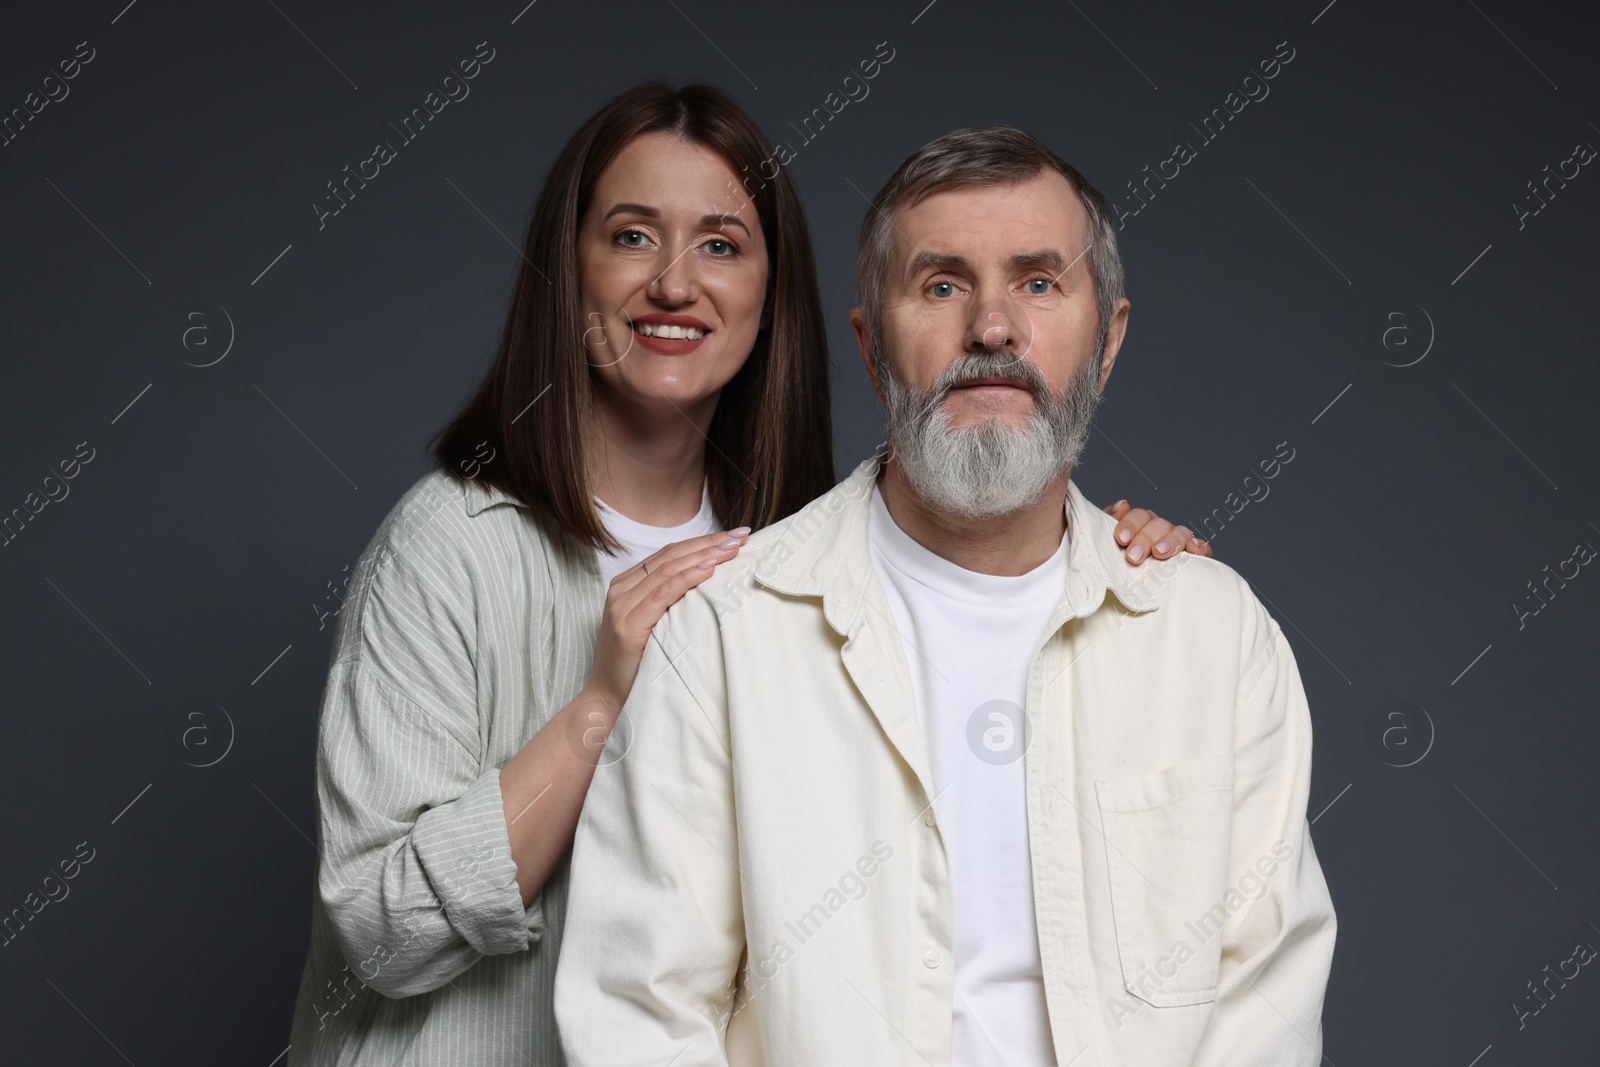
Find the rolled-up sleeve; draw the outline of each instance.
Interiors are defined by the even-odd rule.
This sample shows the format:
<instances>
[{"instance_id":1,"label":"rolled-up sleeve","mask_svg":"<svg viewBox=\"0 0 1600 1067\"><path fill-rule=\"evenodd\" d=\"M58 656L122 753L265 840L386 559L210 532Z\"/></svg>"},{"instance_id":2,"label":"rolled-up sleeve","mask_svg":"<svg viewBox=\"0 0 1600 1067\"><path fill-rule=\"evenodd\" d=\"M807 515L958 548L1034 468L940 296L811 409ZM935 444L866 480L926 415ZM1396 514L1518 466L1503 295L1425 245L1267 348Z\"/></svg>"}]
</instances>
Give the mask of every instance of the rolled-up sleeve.
<instances>
[{"instance_id":1,"label":"rolled-up sleeve","mask_svg":"<svg viewBox=\"0 0 1600 1067\"><path fill-rule=\"evenodd\" d=\"M509 845L498 767L481 767L475 754L426 711L390 687L359 659L334 664L325 696L317 775L322 857L318 869L318 889L348 963L369 986L390 997L407 996L436 989L484 956L525 950L544 928L540 896L524 908Z\"/></svg>"},{"instance_id":2,"label":"rolled-up sleeve","mask_svg":"<svg viewBox=\"0 0 1600 1067\"><path fill-rule=\"evenodd\" d=\"M1332 901L1312 844L1306 816L1311 770L1312 738L1310 712L1292 650L1278 627L1263 614L1259 655L1245 675L1246 692L1236 713L1235 789L1230 891L1250 901L1229 918L1223 929L1221 975L1214 1011L1194 1063L1195 1067L1314 1067L1322 1061L1321 1013L1334 950L1336 923Z\"/></svg>"},{"instance_id":3,"label":"rolled-up sleeve","mask_svg":"<svg viewBox=\"0 0 1600 1067\"><path fill-rule=\"evenodd\" d=\"M573 848L570 901L555 983L555 1012L566 1058L571 1067L656 1063L690 1067L727 1064L722 1041L737 968L745 943L725 702L721 692L705 693L691 678L712 676L713 637L677 640L671 624L702 608L691 594L669 612L647 644L636 682L586 797Z\"/></svg>"},{"instance_id":4,"label":"rolled-up sleeve","mask_svg":"<svg viewBox=\"0 0 1600 1067\"><path fill-rule=\"evenodd\" d=\"M483 757L480 699L514 699L521 694L501 693L485 698L479 692L478 572L469 535L412 505L386 524L364 555L338 624L334 654L322 700L316 776L319 823L318 892L347 962L366 984L393 998L435 990L485 956L526 950L544 931L542 892L524 907L510 845L497 766Z\"/></svg>"}]
</instances>

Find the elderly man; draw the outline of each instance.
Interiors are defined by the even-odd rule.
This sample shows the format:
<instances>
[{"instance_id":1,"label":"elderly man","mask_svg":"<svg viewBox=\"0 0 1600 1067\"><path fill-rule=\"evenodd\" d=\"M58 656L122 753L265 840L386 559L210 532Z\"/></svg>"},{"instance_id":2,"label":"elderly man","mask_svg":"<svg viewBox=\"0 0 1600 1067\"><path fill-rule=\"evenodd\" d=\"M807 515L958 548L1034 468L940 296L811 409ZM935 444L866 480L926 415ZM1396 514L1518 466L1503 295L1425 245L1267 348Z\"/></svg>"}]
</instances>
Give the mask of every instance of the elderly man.
<instances>
[{"instance_id":1,"label":"elderly man","mask_svg":"<svg viewBox=\"0 0 1600 1067\"><path fill-rule=\"evenodd\" d=\"M1029 134L1002 127L959 130L918 150L879 193L862 230L853 328L888 420L889 448L793 517L755 535L735 566L688 594L658 625L586 802L573 849L571 902L554 995L563 1044L572 1067L631 1064L906 1065L1309 1066L1320 1062L1322 1001L1335 937L1335 917L1306 823L1312 728L1294 657L1278 626L1231 568L1185 555L1144 580L1109 542L1109 523L1069 479L1126 331L1128 312L1112 222L1101 193Z\"/></svg>"}]
</instances>

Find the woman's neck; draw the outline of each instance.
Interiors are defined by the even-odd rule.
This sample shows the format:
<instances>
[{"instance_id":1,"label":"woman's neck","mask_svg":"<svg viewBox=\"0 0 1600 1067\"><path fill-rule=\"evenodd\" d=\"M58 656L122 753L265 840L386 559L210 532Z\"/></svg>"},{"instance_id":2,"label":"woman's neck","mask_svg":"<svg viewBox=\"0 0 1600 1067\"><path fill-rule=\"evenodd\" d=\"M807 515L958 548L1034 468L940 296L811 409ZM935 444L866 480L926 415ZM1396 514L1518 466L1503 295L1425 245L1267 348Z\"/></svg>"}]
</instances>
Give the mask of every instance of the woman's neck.
<instances>
[{"instance_id":1,"label":"woman's neck","mask_svg":"<svg viewBox=\"0 0 1600 1067\"><path fill-rule=\"evenodd\" d=\"M680 410L669 402L645 406L632 402L596 381L591 425L595 443L594 494L620 514L646 525L673 526L689 521L700 509L705 478L706 433L718 398L709 397L693 410Z\"/></svg>"}]
</instances>

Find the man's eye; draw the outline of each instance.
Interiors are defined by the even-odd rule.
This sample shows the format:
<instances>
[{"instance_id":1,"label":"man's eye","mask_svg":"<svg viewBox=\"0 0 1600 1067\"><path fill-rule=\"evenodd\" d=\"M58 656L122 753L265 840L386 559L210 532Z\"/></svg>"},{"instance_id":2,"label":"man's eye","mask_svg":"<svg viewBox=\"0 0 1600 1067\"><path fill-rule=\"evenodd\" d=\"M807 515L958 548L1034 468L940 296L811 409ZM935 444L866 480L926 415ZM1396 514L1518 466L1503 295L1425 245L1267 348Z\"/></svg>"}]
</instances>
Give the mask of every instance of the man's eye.
<instances>
[{"instance_id":1,"label":"man's eye","mask_svg":"<svg viewBox=\"0 0 1600 1067\"><path fill-rule=\"evenodd\" d=\"M711 255L718 258L723 258L733 255L737 250L731 242L721 239L713 239L706 242L704 246Z\"/></svg>"},{"instance_id":2,"label":"man's eye","mask_svg":"<svg viewBox=\"0 0 1600 1067\"><path fill-rule=\"evenodd\" d=\"M1040 278L1032 279L1025 283L1029 294L1034 295L1044 295L1050 291L1052 284L1049 279Z\"/></svg>"},{"instance_id":3,"label":"man's eye","mask_svg":"<svg viewBox=\"0 0 1600 1067\"><path fill-rule=\"evenodd\" d=\"M939 282L930 286L928 292L932 295L938 298L946 298L954 295L955 289L953 283L945 282Z\"/></svg>"}]
</instances>

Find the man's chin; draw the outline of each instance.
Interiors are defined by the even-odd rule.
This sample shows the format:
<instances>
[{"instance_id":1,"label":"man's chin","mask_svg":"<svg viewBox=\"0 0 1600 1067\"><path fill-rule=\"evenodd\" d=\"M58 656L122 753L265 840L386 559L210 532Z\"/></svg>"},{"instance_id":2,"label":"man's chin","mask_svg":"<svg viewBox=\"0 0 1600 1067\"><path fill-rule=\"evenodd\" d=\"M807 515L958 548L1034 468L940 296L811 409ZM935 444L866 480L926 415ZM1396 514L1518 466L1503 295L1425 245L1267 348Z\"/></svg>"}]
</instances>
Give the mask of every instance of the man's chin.
<instances>
[{"instance_id":1,"label":"man's chin","mask_svg":"<svg viewBox=\"0 0 1600 1067\"><path fill-rule=\"evenodd\" d=\"M1029 430L1033 412L1031 399L1025 399L1020 402L1011 402L1003 408L998 405L991 406L947 409L950 417L949 426L951 432L966 435L972 435L984 432L1000 432L1023 433Z\"/></svg>"}]
</instances>

